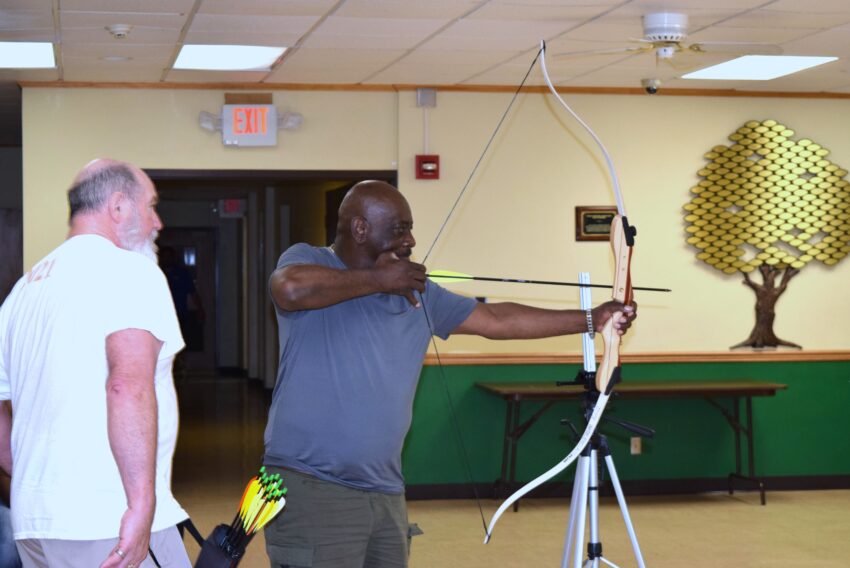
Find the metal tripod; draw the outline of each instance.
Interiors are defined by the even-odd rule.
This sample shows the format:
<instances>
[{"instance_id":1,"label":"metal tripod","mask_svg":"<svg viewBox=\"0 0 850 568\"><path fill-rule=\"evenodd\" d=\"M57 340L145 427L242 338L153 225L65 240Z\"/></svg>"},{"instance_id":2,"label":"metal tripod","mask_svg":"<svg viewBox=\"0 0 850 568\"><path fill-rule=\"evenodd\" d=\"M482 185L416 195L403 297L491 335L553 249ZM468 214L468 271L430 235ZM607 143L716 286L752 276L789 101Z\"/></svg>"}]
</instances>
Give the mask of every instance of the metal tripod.
<instances>
[{"instance_id":1,"label":"metal tripod","mask_svg":"<svg viewBox=\"0 0 850 568\"><path fill-rule=\"evenodd\" d=\"M622 514L637 563L639 568L646 568L643 559L625 499L608 445L606 437L596 431L593 435L578 459L570 507L570 514L561 568L569 568L571 555L573 560L572 568L599 568L601 561L614 568L620 568L602 555L602 545L599 529L599 455L604 459ZM584 401L585 418L589 419L599 393L595 387L596 364L593 337L586 332L582 337L583 345L584 365L573 383L583 384L586 390ZM651 437L655 434L653 430L630 422L608 418L602 418L607 422L613 423L637 435ZM584 286L580 291L582 309L590 309L590 289ZM586 525L589 519L589 526L587 546L587 558L583 560ZM586 284L590 283L589 273L580 273L579 282ZM573 430L577 434L576 428L568 421L564 420Z\"/></svg>"},{"instance_id":2,"label":"metal tripod","mask_svg":"<svg viewBox=\"0 0 850 568\"><path fill-rule=\"evenodd\" d=\"M604 557L599 528L599 457L603 458L623 517L638 567L646 568L625 499L608 445L607 439L603 434L595 433L578 459L570 507L570 514L561 568L569 568L572 551L573 568L599 568L601 561L614 568L620 568ZM586 548L587 558L583 560L586 522L587 515L589 523L588 539ZM631 430L634 425L630 423L620 424L620 421L609 420Z\"/></svg>"}]
</instances>

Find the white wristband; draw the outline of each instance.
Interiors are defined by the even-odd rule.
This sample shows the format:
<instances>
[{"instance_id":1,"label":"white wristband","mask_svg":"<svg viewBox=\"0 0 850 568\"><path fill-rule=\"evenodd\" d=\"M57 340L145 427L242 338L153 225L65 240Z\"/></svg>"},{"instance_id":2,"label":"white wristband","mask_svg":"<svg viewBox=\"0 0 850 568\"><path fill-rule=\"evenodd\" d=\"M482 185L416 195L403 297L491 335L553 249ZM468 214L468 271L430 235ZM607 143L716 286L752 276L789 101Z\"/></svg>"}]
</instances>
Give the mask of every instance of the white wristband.
<instances>
[{"instance_id":1,"label":"white wristband","mask_svg":"<svg viewBox=\"0 0 850 568\"><path fill-rule=\"evenodd\" d=\"M586 312L587 334L588 333L592 339L595 334L593 323L592 310L588 309Z\"/></svg>"}]
</instances>

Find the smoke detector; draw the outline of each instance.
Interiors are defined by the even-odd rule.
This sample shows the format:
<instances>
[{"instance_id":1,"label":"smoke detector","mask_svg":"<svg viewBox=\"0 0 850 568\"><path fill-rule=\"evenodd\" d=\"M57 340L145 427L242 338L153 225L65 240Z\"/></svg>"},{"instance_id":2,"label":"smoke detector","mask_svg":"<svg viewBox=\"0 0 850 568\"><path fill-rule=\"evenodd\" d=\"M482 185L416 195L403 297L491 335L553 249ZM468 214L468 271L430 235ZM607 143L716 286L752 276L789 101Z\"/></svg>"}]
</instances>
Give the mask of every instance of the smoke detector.
<instances>
[{"instance_id":1,"label":"smoke detector","mask_svg":"<svg viewBox=\"0 0 850 568\"><path fill-rule=\"evenodd\" d=\"M125 24L113 24L105 27L115 39L125 39L128 35L132 27L132 26Z\"/></svg>"},{"instance_id":2,"label":"smoke detector","mask_svg":"<svg viewBox=\"0 0 850 568\"><path fill-rule=\"evenodd\" d=\"M686 14L670 12L649 13L643 16L644 35L644 39L653 42L681 42L687 36L688 18Z\"/></svg>"}]
</instances>

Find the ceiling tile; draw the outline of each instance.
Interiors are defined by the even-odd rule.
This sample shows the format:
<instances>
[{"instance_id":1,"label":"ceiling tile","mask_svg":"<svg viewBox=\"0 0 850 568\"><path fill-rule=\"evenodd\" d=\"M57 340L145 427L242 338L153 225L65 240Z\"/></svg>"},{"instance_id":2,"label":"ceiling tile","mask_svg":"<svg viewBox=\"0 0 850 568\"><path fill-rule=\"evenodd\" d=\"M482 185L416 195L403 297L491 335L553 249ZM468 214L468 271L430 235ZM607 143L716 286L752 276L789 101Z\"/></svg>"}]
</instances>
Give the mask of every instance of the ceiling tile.
<instances>
[{"instance_id":1,"label":"ceiling tile","mask_svg":"<svg viewBox=\"0 0 850 568\"><path fill-rule=\"evenodd\" d=\"M812 30L802 28L762 28L730 27L725 24L721 26L715 26L689 36L687 43L704 42L745 42L779 44L812 34Z\"/></svg>"},{"instance_id":2,"label":"ceiling tile","mask_svg":"<svg viewBox=\"0 0 850 568\"><path fill-rule=\"evenodd\" d=\"M295 17L300 16L322 16L335 4L337 0L240 0L236 3L232 0L204 0L197 14L238 15L250 14L254 15Z\"/></svg>"},{"instance_id":3,"label":"ceiling tile","mask_svg":"<svg viewBox=\"0 0 850 568\"><path fill-rule=\"evenodd\" d=\"M850 22L850 13L841 14L817 11L817 4L812 4L813 10L802 13L793 11L786 11L774 10L772 5L767 9L756 10L733 18L723 22L722 27L763 28L806 28L813 29L828 28Z\"/></svg>"},{"instance_id":4,"label":"ceiling tile","mask_svg":"<svg viewBox=\"0 0 850 568\"><path fill-rule=\"evenodd\" d=\"M318 16L280 16L258 15L232 15L228 16L213 14L197 14L193 20L189 30L191 33L210 32L233 32L246 34L242 40L250 40L251 34L303 34L318 21Z\"/></svg>"},{"instance_id":5,"label":"ceiling tile","mask_svg":"<svg viewBox=\"0 0 850 568\"><path fill-rule=\"evenodd\" d=\"M0 41L15 41L38 42L54 42L55 35L52 29L45 28L40 30L4 30L0 31Z\"/></svg>"},{"instance_id":6,"label":"ceiling tile","mask_svg":"<svg viewBox=\"0 0 850 568\"><path fill-rule=\"evenodd\" d=\"M52 0L3 0L0 12L4 15L18 11L44 11L48 13L52 13Z\"/></svg>"},{"instance_id":7,"label":"ceiling tile","mask_svg":"<svg viewBox=\"0 0 850 568\"><path fill-rule=\"evenodd\" d=\"M846 57L850 56L850 44L847 40L850 35L850 25L844 25L824 31L811 34L801 39L784 43L783 48L786 54L809 55L824 55L841 56Z\"/></svg>"},{"instance_id":8,"label":"ceiling tile","mask_svg":"<svg viewBox=\"0 0 850 568\"><path fill-rule=\"evenodd\" d=\"M423 45L421 49L432 50L480 50L499 49L505 51L518 51L533 48L541 41L557 35L565 29L565 24L561 22L545 22L490 20L470 20L466 19L455 23Z\"/></svg>"},{"instance_id":9,"label":"ceiling tile","mask_svg":"<svg viewBox=\"0 0 850 568\"><path fill-rule=\"evenodd\" d=\"M430 50L428 51L417 51L405 58L404 63L418 66L423 69L430 67L440 67L445 65L466 64L485 66L490 66L510 60L517 55L517 51L502 51L492 50L482 51L478 50L474 51L444 51Z\"/></svg>"},{"instance_id":10,"label":"ceiling tile","mask_svg":"<svg viewBox=\"0 0 850 568\"><path fill-rule=\"evenodd\" d=\"M827 12L839 14L846 14L848 6L846 0L817 0L814 2L802 0L777 0L769 4L769 9L800 13L801 14L816 12L822 13Z\"/></svg>"},{"instance_id":11,"label":"ceiling tile","mask_svg":"<svg viewBox=\"0 0 850 568\"><path fill-rule=\"evenodd\" d=\"M62 33L62 41L63 45L70 43L110 43L158 44L169 43L174 44L179 38L180 30L140 26L132 28L126 39L117 39L112 36L109 31L102 27L64 29Z\"/></svg>"},{"instance_id":12,"label":"ceiling tile","mask_svg":"<svg viewBox=\"0 0 850 568\"><path fill-rule=\"evenodd\" d=\"M159 82L164 66L162 62L158 63L149 59L143 60L133 60L121 62L109 62L109 65L104 65L102 61L83 58L66 58L63 62L64 80L68 81L141 82Z\"/></svg>"},{"instance_id":13,"label":"ceiling tile","mask_svg":"<svg viewBox=\"0 0 850 568\"><path fill-rule=\"evenodd\" d=\"M298 33L253 33L248 36L243 32L233 31L205 31L199 32L191 31L186 34L183 44L208 45L244 45L286 47L295 45L303 35Z\"/></svg>"},{"instance_id":14,"label":"ceiling tile","mask_svg":"<svg viewBox=\"0 0 850 568\"><path fill-rule=\"evenodd\" d=\"M188 13L194 4L194 0L61 0L61 8L62 12L76 11L94 13L114 13L118 12L142 14L149 13L165 14Z\"/></svg>"},{"instance_id":15,"label":"ceiling tile","mask_svg":"<svg viewBox=\"0 0 850 568\"><path fill-rule=\"evenodd\" d=\"M53 29L53 20L52 13L49 9L45 10L34 10L30 9L14 10L4 9L0 8L0 31L16 31Z\"/></svg>"},{"instance_id":16,"label":"ceiling tile","mask_svg":"<svg viewBox=\"0 0 850 568\"><path fill-rule=\"evenodd\" d=\"M570 4L569 2L544 2L536 1L522 2L513 0L505 1L491 1L470 15L468 19L505 20L559 21L566 24L583 22L615 7L619 2L610 1L590 2L583 0Z\"/></svg>"},{"instance_id":17,"label":"ceiling tile","mask_svg":"<svg viewBox=\"0 0 850 568\"><path fill-rule=\"evenodd\" d=\"M99 58L109 56L118 56L131 57L135 59L169 58L174 51L174 43L150 44L127 43L123 41L110 41L95 43L65 43L62 47L63 57L92 58Z\"/></svg>"},{"instance_id":18,"label":"ceiling tile","mask_svg":"<svg viewBox=\"0 0 850 568\"><path fill-rule=\"evenodd\" d=\"M324 68L313 66L289 67L285 66L275 70L265 82L272 83L306 83L329 84L358 84L376 72L381 67L374 65L357 65L353 66L335 66Z\"/></svg>"},{"instance_id":19,"label":"ceiling tile","mask_svg":"<svg viewBox=\"0 0 850 568\"><path fill-rule=\"evenodd\" d=\"M460 17L481 4L481 0L429 0L421 2L417 2L394 0L346 0L333 16L356 18L395 19L433 19L452 20Z\"/></svg>"},{"instance_id":20,"label":"ceiling tile","mask_svg":"<svg viewBox=\"0 0 850 568\"><path fill-rule=\"evenodd\" d=\"M302 44L307 47L322 48L382 49L404 49L411 48L425 39L444 25L444 20L422 19L386 19L330 17L321 24Z\"/></svg>"},{"instance_id":21,"label":"ceiling tile","mask_svg":"<svg viewBox=\"0 0 850 568\"><path fill-rule=\"evenodd\" d=\"M59 73L57 69L29 69L25 70L15 69L0 69L0 81L55 81L59 79Z\"/></svg>"},{"instance_id":22,"label":"ceiling tile","mask_svg":"<svg viewBox=\"0 0 850 568\"><path fill-rule=\"evenodd\" d=\"M368 83L385 84L422 84L429 85L452 84L458 83L470 76L479 73L483 67L479 65L445 65L424 70L418 65L412 65L401 63L392 66L367 80Z\"/></svg>"},{"instance_id":23,"label":"ceiling tile","mask_svg":"<svg viewBox=\"0 0 850 568\"><path fill-rule=\"evenodd\" d=\"M329 77L338 77L342 83L358 83L374 74L406 53L402 50L366 50L353 54L351 50L323 49L310 49L300 48L284 60L283 64L272 73L267 81L272 82L312 82L325 83L332 82Z\"/></svg>"},{"instance_id":24,"label":"ceiling tile","mask_svg":"<svg viewBox=\"0 0 850 568\"><path fill-rule=\"evenodd\" d=\"M405 54L406 50L359 50L337 49L314 49L301 47L295 50L285 59L283 66L288 67L320 66L343 67L354 64L377 65L381 66L386 65Z\"/></svg>"},{"instance_id":25,"label":"ceiling tile","mask_svg":"<svg viewBox=\"0 0 850 568\"><path fill-rule=\"evenodd\" d=\"M155 15L135 13L101 13L67 12L63 11L61 15L62 30L81 29L101 29L113 24L127 24L137 28L145 28L175 30L179 30L185 25L186 15Z\"/></svg>"}]
</instances>

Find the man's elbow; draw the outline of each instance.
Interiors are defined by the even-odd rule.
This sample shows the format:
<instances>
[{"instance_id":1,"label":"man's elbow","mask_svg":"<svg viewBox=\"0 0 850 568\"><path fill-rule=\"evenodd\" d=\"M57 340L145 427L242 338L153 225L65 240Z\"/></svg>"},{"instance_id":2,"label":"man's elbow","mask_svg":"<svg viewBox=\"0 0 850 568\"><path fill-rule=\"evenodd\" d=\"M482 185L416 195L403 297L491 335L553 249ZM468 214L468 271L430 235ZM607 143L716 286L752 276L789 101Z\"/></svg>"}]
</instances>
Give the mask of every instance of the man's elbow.
<instances>
[{"instance_id":1,"label":"man's elbow","mask_svg":"<svg viewBox=\"0 0 850 568\"><path fill-rule=\"evenodd\" d=\"M305 291L303 286L298 285L296 281L290 278L281 278L272 283L271 293L273 300L280 309L286 311L296 311L303 308L302 304L304 299L308 295Z\"/></svg>"}]
</instances>

